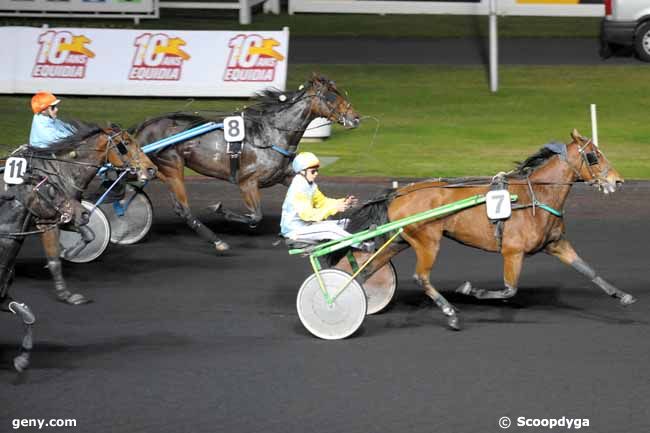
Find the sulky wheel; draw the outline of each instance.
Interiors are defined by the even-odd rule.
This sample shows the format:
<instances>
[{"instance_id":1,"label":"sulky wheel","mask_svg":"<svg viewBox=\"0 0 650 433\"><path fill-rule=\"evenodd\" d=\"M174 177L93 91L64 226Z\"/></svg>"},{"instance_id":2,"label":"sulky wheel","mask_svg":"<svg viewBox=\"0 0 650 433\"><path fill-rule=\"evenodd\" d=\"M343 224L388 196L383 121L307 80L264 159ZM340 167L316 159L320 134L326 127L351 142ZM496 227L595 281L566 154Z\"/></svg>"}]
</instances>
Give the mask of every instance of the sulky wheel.
<instances>
[{"instance_id":1,"label":"sulky wheel","mask_svg":"<svg viewBox=\"0 0 650 433\"><path fill-rule=\"evenodd\" d=\"M125 194L123 199L110 203L99 205L109 221L111 229L111 242L124 245L137 243L147 235L151 227L153 218L153 208L150 200L144 191L127 184Z\"/></svg>"},{"instance_id":2,"label":"sulky wheel","mask_svg":"<svg viewBox=\"0 0 650 433\"><path fill-rule=\"evenodd\" d=\"M85 263L90 262L101 256L108 246L111 234L111 229L108 220L102 211L98 208L93 209L95 205L83 199L82 204L87 211L92 212L87 226L92 230L95 238L90 242L76 255L72 257L62 256L62 259L75 263ZM82 240L79 232L66 230L62 228L60 232L60 237L61 251L68 250Z\"/></svg>"},{"instance_id":3,"label":"sulky wheel","mask_svg":"<svg viewBox=\"0 0 650 433\"><path fill-rule=\"evenodd\" d=\"M379 269L364 282L362 286L366 294L368 305L367 315L378 313L388 306L394 296L397 286L397 276L395 268L391 261ZM353 253L359 267L363 265L371 255L371 253L355 250ZM352 268L347 257L343 257L334 268L340 269L347 272L351 272Z\"/></svg>"},{"instance_id":4,"label":"sulky wheel","mask_svg":"<svg viewBox=\"0 0 650 433\"><path fill-rule=\"evenodd\" d=\"M346 338L354 333L362 324L367 310L367 303L365 294L359 283L354 280L350 281L351 275L337 269L328 269L318 272L330 297L336 297L332 303L328 304L322 291L316 274L310 275L303 283L298 293L297 300L297 306L298 314L302 323L308 331L319 338L331 340ZM340 291L349 282L345 289Z\"/></svg>"}]
</instances>

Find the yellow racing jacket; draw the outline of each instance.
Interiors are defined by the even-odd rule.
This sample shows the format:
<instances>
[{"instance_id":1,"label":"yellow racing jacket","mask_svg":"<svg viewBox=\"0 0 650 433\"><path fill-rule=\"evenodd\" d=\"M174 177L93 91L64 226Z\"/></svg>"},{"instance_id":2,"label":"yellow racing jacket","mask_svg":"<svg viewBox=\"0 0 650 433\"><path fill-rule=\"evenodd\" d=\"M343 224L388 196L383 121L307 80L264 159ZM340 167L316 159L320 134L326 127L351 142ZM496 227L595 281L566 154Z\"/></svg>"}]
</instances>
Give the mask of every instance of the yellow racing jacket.
<instances>
[{"instance_id":1,"label":"yellow racing jacket","mask_svg":"<svg viewBox=\"0 0 650 433\"><path fill-rule=\"evenodd\" d=\"M334 199L326 197L318 188L315 183L310 184L302 175L298 174L294 178L288 190L282 206L281 229L281 234L285 236L292 231L305 226L313 222L323 221L330 216L337 213L337 204L346 199Z\"/></svg>"}]
</instances>

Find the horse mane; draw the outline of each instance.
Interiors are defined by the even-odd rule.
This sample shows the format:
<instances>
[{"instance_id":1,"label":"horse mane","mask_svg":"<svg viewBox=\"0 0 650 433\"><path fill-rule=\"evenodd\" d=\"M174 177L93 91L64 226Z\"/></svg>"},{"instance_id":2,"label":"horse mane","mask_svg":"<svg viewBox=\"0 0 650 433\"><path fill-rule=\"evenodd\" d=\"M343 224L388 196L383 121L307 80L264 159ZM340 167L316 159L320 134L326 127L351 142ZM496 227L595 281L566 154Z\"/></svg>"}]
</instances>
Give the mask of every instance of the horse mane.
<instances>
[{"instance_id":1,"label":"horse mane","mask_svg":"<svg viewBox=\"0 0 650 433\"><path fill-rule=\"evenodd\" d=\"M528 174L538 168L544 164L552 157L557 155L557 153L546 147L543 147L537 151L537 152L530 156L522 162L516 162L515 174L524 176Z\"/></svg>"},{"instance_id":2,"label":"horse mane","mask_svg":"<svg viewBox=\"0 0 650 433\"><path fill-rule=\"evenodd\" d=\"M103 128L95 123L85 122L77 120L73 120L66 122L73 127L74 133L71 135L53 142L46 149L30 148L30 149L35 155L44 154L50 154L53 152L70 151L79 147L84 140L100 132L103 132ZM111 125L113 128L115 125Z\"/></svg>"},{"instance_id":3,"label":"horse mane","mask_svg":"<svg viewBox=\"0 0 650 433\"><path fill-rule=\"evenodd\" d=\"M329 79L321 75L314 74L311 79L302 86L297 91L285 91L275 88L269 88L256 93L250 100L252 105L244 108L243 112L253 116L258 116L270 113L277 113L299 101L304 95L307 89L313 86L315 82L319 82L332 83ZM213 112L213 114L204 114L210 111L182 112L182 111L163 114L146 120L142 123L127 129L130 134L135 135L152 124L164 120L168 120L186 122L190 124L183 130L190 129L203 123L212 121L221 122L226 115L234 113Z\"/></svg>"},{"instance_id":4,"label":"horse mane","mask_svg":"<svg viewBox=\"0 0 650 433\"><path fill-rule=\"evenodd\" d=\"M305 88L291 92L282 91L276 88L269 88L259 92L251 99L252 105L244 110L247 113L255 114L257 115L269 113L276 113L286 108L301 99L305 92ZM284 101L279 100L284 96Z\"/></svg>"},{"instance_id":5,"label":"horse mane","mask_svg":"<svg viewBox=\"0 0 650 433\"><path fill-rule=\"evenodd\" d=\"M255 104L245 110L247 112L256 112L256 114L275 113L284 109L302 99L308 88L312 87L316 82L325 83L333 86L333 82L323 75L319 75L314 73L311 78L296 91L283 91L276 88L268 88L257 93L251 100ZM284 100L280 100L283 95L285 97Z\"/></svg>"}]
</instances>

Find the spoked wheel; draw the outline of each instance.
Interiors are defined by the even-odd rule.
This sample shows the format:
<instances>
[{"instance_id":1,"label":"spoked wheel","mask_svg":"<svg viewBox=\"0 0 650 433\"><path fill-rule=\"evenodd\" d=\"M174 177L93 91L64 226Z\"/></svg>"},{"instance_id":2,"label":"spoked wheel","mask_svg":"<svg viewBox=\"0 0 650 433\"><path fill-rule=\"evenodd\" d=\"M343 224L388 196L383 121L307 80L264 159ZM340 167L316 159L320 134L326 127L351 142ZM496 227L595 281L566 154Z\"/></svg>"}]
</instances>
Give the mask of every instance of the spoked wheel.
<instances>
[{"instance_id":1,"label":"spoked wheel","mask_svg":"<svg viewBox=\"0 0 650 433\"><path fill-rule=\"evenodd\" d=\"M367 280L362 285L367 297L368 307L367 315L378 313L389 305L394 296L397 286L397 276L395 268L391 261L379 269ZM371 253L355 250L353 254L359 266L363 265L370 257ZM352 268L347 257L343 257L334 268L340 269L347 272L351 272Z\"/></svg>"},{"instance_id":2,"label":"spoked wheel","mask_svg":"<svg viewBox=\"0 0 650 433\"><path fill-rule=\"evenodd\" d=\"M150 200L144 191L127 184L125 194L123 199L110 203L99 205L108 219L111 227L111 233L110 242L123 245L136 243L143 239L148 233L151 227L153 219L153 208Z\"/></svg>"},{"instance_id":3,"label":"spoked wheel","mask_svg":"<svg viewBox=\"0 0 650 433\"><path fill-rule=\"evenodd\" d=\"M362 325L367 309L367 303L365 294L359 283L354 280L350 281L351 275L337 269L327 269L319 272L322 282L330 297L335 299L329 305L322 291L316 274L313 274L306 279L299 290L297 298L297 306L298 314L302 323L308 331L319 338L331 340L346 338L354 333Z\"/></svg>"},{"instance_id":4,"label":"spoked wheel","mask_svg":"<svg viewBox=\"0 0 650 433\"><path fill-rule=\"evenodd\" d=\"M100 208L96 208L93 212L94 204L84 200L83 199L82 204L87 211L92 211L88 225L95 235L95 239L86 245L75 257L61 258L74 263L87 263L92 261L101 256L108 246L111 235L111 229L108 220ZM62 251L72 247L81 241L81 236L78 232L62 229L60 232L60 242Z\"/></svg>"}]
</instances>

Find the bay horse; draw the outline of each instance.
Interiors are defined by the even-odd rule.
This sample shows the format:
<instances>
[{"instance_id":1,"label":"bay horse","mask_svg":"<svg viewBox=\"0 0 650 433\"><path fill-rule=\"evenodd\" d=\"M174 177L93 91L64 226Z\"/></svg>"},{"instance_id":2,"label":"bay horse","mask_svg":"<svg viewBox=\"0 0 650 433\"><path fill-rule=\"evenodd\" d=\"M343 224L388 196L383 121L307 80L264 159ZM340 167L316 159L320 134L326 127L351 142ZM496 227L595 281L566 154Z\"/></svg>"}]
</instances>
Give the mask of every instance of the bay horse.
<instances>
[{"instance_id":1,"label":"bay horse","mask_svg":"<svg viewBox=\"0 0 650 433\"><path fill-rule=\"evenodd\" d=\"M324 117L347 128L356 128L360 122L359 115L348 100L339 91L334 82L315 74L295 92L284 92L273 89L258 94L253 105L241 111L245 126L245 134L236 183L239 187L246 207L250 213L240 214L222 207L220 202L210 208L228 220L247 224L254 228L263 217L259 190L280 183L288 184L292 175L289 164L296 152L299 142L310 122L317 117ZM171 193L175 211L199 236L213 245L217 251L225 251L230 247L191 213L184 181L184 167L188 167L201 174L219 179L232 181L231 165L223 130L214 130L199 136L183 141L165 148L149 156L158 168L158 178L165 182ZM223 117L206 117L191 113L171 113L150 119L131 129L140 145L145 145L210 121L223 122Z\"/></svg>"},{"instance_id":2,"label":"bay horse","mask_svg":"<svg viewBox=\"0 0 650 433\"><path fill-rule=\"evenodd\" d=\"M32 327L36 320L35 315L27 305L13 299L9 294L9 289L13 279L15 261L25 237L30 234L45 233L58 229L59 224L71 224L80 225L87 224L89 215L77 200L69 196L62 187L59 173L38 167L38 160L30 161L31 166L23 177L24 183L16 185L6 185L5 191L0 194L0 310L6 312L18 315L24 325L24 333L21 345L21 352L14 360L14 368L20 372L28 367L33 342Z\"/></svg>"},{"instance_id":3,"label":"bay horse","mask_svg":"<svg viewBox=\"0 0 650 433\"><path fill-rule=\"evenodd\" d=\"M524 257L543 251L555 257L584 275L609 295L619 299L621 304L628 305L636 301L633 296L624 292L605 280L577 254L566 236L563 207L572 186L576 181L584 181L597 187L606 194L614 192L623 183L623 179L607 159L599 147L573 130L570 144L556 143L547 145L521 163L511 172L502 176L509 192L519 195L518 204L513 205L511 217L504 222L500 235L496 232L494 226L487 217L485 205L475 206L436 220L427 220L406 226L401 236L402 241L389 245L361 274L362 282L384 265L395 255L410 246L415 250L416 260L415 280L443 312L451 329L460 330L460 322L455 309L431 284L429 276L439 250L441 238L445 236L468 246L491 252L499 252L503 257L504 290L492 291L474 287L468 282L461 285L456 291L482 299L508 299L516 294ZM411 215L478 194L486 194L490 189L490 178L463 178L459 179L440 179L411 184L370 202L352 214L348 230L354 232L379 224L397 220Z\"/></svg>"},{"instance_id":4,"label":"bay horse","mask_svg":"<svg viewBox=\"0 0 650 433\"><path fill-rule=\"evenodd\" d=\"M127 169L135 173L141 181L149 180L156 176L156 167L143 152L129 133L114 125L103 127L93 124L73 121L74 134L52 144L46 149L27 148L23 153L28 153L27 157L43 171L59 173L51 181L55 183L69 196L79 201L85 189L96 175L99 169L107 163L118 169ZM55 295L58 300L73 305L80 305L90 301L81 294L69 292L62 274L60 255L59 227L54 227L41 235L42 242L47 258L47 265L53 277L55 285ZM79 251L94 238L94 234L84 223L73 227L66 227L80 232L83 240L69 249ZM63 251L63 255L74 255L74 251Z\"/></svg>"}]
</instances>

